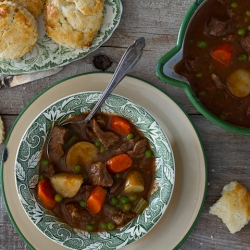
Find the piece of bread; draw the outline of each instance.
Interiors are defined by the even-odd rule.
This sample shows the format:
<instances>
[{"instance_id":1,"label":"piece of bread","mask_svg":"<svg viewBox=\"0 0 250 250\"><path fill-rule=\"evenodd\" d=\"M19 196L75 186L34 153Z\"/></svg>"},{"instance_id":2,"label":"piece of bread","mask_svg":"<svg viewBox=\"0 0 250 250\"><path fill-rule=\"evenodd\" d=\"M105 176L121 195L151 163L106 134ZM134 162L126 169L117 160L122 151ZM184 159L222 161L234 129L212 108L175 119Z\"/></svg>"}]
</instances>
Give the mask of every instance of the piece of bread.
<instances>
[{"instance_id":1,"label":"piece of bread","mask_svg":"<svg viewBox=\"0 0 250 250\"><path fill-rule=\"evenodd\" d=\"M76 8L75 4L66 0L47 0L45 7L44 16L44 21L47 35L51 37L54 41L66 47L71 48L81 48L85 46L91 46L94 37L97 33L100 28L103 16L103 9L100 9L96 14L92 15L85 15Z\"/></svg>"},{"instance_id":2,"label":"piece of bread","mask_svg":"<svg viewBox=\"0 0 250 250\"><path fill-rule=\"evenodd\" d=\"M1 115L0 118L0 144L3 143L3 142L5 138L5 131L3 122L1 118Z\"/></svg>"},{"instance_id":3,"label":"piece of bread","mask_svg":"<svg viewBox=\"0 0 250 250\"><path fill-rule=\"evenodd\" d=\"M224 186L223 190L221 194L222 196L210 209L209 213L217 216L222 219L222 220L226 225L229 230L232 234L240 230L249 222L250 218L250 192L246 188L246 187L236 181L234 181Z\"/></svg>"},{"instance_id":4,"label":"piece of bread","mask_svg":"<svg viewBox=\"0 0 250 250\"><path fill-rule=\"evenodd\" d=\"M98 13L103 10L104 6L104 1L102 0L66 0L69 2L75 3L77 9L83 13L85 15L93 15Z\"/></svg>"},{"instance_id":5,"label":"piece of bread","mask_svg":"<svg viewBox=\"0 0 250 250\"><path fill-rule=\"evenodd\" d=\"M16 3L16 4L21 6L25 8L36 18L41 14L43 10L44 2L43 0L11 0L10 2ZM0 2L4 2L6 0L0 0Z\"/></svg>"},{"instance_id":6,"label":"piece of bread","mask_svg":"<svg viewBox=\"0 0 250 250\"><path fill-rule=\"evenodd\" d=\"M7 58L12 59L20 57L33 48L37 40L38 35L37 30L36 22L32 14L22 7L14 3L10 2L1 2L0 5L0 56L2 58Z\"/></svg>"}]
</instances>

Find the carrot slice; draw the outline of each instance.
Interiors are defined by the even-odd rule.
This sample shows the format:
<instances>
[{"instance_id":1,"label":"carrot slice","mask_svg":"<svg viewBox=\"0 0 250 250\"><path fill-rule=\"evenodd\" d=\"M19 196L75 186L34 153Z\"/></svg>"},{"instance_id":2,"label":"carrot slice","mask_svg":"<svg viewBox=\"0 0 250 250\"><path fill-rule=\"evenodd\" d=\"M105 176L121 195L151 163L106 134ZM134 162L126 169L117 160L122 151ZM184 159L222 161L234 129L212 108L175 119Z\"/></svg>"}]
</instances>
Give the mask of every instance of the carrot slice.
<instances>
[{"instance_id":1,"label":"carrot slice","mask_svg":"<svg viewBox=\"0 0 250 250\"><path fill-rule=\"evenodd\" d=\"M106 163L107 169L112 173L118 173L123 171L127 169L132 166L132 160L130 156L126 154L121 154L116 156L115 156L109 159Z\"/></svg>"},{"instance_id":2,"label":"carrot slice","mask_svg":"<svg viewBox=\"0 0 250 250\"><path fill-rule=\"evenodd\" d=\"M223 65L224 66L226 66L231 62L233 54L233 49L232 45L228 44L229 43L225 43L220 45L212 52L212 58L216 61Z\"/></svg>"},{"instance_id":3,"label":"carrot slice","mask_svg":"<svg viewBox=\"0 0 250 250\"><path fill-rule=\"evenodd\" d=\"M101 187L99 186L97 186L92 189L90 194L87 200L87 207L89 211L93 214L96 214L100 212L102 208L105 201L107 192Z\"/></svg>"},{"instance_id":4,"label":"carrot slice","mask_svg":"<svg viewBox=\"0 0 250 250\"><path fill-rule=\"evenodd\" d=\"M51 209L55 207L57 203L54 199L55 193L53 188L51 184L49 179L46 178L39 181L38 186L38 197L43 203L46 208Z\"/></svg>"},{"instance_id":5,"label":"carrot slice","mask_svg":"<svg viewBox=\"0 0 250 250\"><path fill-rule=\"evenodd\" d=\"M131 131L131 127L128 121L125 119L121 117L117 116L113 116L111 119L111 120L110 124L113 129L119 133L124 134L129 134Z\"/></svg>"}]
</instances>

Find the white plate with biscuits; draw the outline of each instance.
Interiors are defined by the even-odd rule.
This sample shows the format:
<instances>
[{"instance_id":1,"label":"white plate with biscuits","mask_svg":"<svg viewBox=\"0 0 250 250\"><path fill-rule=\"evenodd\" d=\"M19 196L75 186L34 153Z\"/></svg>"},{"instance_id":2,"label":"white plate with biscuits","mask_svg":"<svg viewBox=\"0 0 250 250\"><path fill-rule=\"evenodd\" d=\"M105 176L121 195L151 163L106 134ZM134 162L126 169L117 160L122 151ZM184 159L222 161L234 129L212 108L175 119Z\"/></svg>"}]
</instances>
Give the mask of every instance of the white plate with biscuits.
<instances>
[{"instance_id":1,"label":"white plate with biscuits","mask_svg":"<svg viewBox=\"0 0 250 250\"><path fill-rule=\"evenodd\" d=\"M109 39L119 24L122 13L122 5L120 0L88 0L86 6L82 6L78 0L47 0L43 9L33 7L39 5L37 4L45 1L43 0L22 1L17 0L10 1L6 9L6 2L0 1L0 9L8 13L4 18L6 26L1 30L0 55L0 73L10 74L27 73L50 69L55 67L62 66L86 56L97 49ZM32 2L34 6L26 6ZM18 15L15 13L18 8ZM14 42L17 46L12 46ZM102 7L100 3L104 3ZM6 40L4 36L9 39Z\"/></svg>"},{"instance_id":2,"label":"white plate with biscuits","mask_svg":"<svg viewBox=\"0 0 250 250\"><path fill-rule=\"evenodd\" d=\"M175 185L170 202L164 214L159 221L144 237L130 245L123 248L127 250L178 249L193 229L201 212L206 194L207 180L207 170L205 154L200 138L192 122L186 113L167 95L149 83L133 77L126 76L114 91L114 94L121 95L129 99L136 104L145 108L153 115L160 125L169 139L174 155L176 176L175 179ZM27 127L36 118L39 113L52 103L66 96L85 91L103 91L111 79L112 74L99 72L101 73L89 73L72 77L51 86L29 104L21 115L19 116L6 141L6 146L9 150L8 157L4 163L0 175L2 182L3 197L6 205L7 211L16 230L29 247L31 249L42 249L65 250L68 248L54 242L44 235L31 221L22 207L15 184L15 176L14 172L15 154L22 136ZM136 232L132 237L137 237Z\"/></svg>"}]
</instances>

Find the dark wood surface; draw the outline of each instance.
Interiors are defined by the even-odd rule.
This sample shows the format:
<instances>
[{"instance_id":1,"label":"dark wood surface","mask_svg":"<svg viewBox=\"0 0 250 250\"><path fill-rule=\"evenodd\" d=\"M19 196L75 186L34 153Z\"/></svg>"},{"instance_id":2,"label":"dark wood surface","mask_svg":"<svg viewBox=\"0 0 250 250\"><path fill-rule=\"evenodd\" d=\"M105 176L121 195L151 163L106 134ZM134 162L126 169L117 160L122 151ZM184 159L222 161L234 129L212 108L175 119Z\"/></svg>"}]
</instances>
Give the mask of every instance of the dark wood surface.
<instances>
[{"instance_id":1,"label":"dark wood surface","mask_svg":"<svg viewBox=\"0 0 250 250\"><path fill-rule=\"evenodd\" d=\"M231 234L219 218L209 214L209 209L212 204L217 201L220 196L223 186L231 181L236 180L244 184L250 191L250 184L249 137L232 133L224 130L213 124L207 120L196 110L187 97L183 90L161 82L156 76L154 71L155 65L158 59L175 45L179 28L186 11L194 1L192 0L160 0L156 1L150 0L145 1L127 0L122 0L124 10L120 24L110 39L100 48L88 56L82 59L65 66L63 70L56 75L13 88L0 90L0 114L4 122L6 132L8 133L17 116L28 103L33 98L48 86L66 77L87 72L98 71L93 64L93 59L95 55L104 54L109 56L113 63L107 71L113 71L126 48L137 38L141 36L145 37L146 41L146 45L143 56L139 62L130 74L150 82L154 85L160 88L173 97L176 102L180 104L189 115L194 123L201 137L207 157L208 175L208 187L204 207L197 223L190 235L180 248L181 250L206 249L218 249L222 250L235 249L250 249L250 224L246 225L239 233ZM11 223L6 212L1 192L0 195L0 250L22 250L28 248L16 232ZM0 145L0 155L2 155L3 145Z\"/></svg>"}]
</instances>

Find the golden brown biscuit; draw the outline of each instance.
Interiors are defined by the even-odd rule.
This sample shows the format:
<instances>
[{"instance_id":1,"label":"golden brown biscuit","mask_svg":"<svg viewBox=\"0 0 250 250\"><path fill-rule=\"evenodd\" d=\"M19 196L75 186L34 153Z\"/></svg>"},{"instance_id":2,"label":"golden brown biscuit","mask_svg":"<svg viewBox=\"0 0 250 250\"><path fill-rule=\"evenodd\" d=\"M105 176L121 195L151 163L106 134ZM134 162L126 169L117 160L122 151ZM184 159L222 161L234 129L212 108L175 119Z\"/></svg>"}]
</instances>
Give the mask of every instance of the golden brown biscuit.
<instances>
[{"instance_id":1,"label":"golden brown biscuit","mask_svg":"<svg viewBox=\"0 0 250 250\"><path fill-rule=\"evenodd\" d=\"M232 234L238 231L248 223L250 219L250 192L241 184L236 181L234 181L223 187L222 196L210 209L209 213L216 215L225 223L229 230Z\"/></svg>"},{"instance_id":2,"label":"golden brown biscuit","mask_svg":"<svg viewBox=\"0 0 250 250\"><path fill-rule=\"evenodd\" d=\"M71 48L80 48L86 46L91 46L94 37L97 33L100 28L103 16L102 9L94 15L85 15L77 9L74 3L69 2L66 0L47 0L44 13L44 19L46 30L47 35L51 37L54 41L66 47Z\"/></svg>"},{"instance_id":3,"label":"golden brown biscuit","mask_svg":"<svg viewBox=\"0 0 250 250\"><path fill-rule=\"evenodd\" d=\"M44 2L43 0L11 0L10 2L16 3L17 4L25 8L36 18L41 14L43 10ZM0 0L0 2L4 2L6 0Z\"/></svg>"},{"instance_id":4,"label":"golden brown biscuit","mask_svg":"<svg viewBox=\"0 0 250 250\"><path fill-rule=\"evenodd\" d=\"M12 59L20 57L33 48L37 40L37 29L36 22L32 14L22 7L16 4L9 2L0 3L0 58L8 58Z\"/></svg>"},{"instance_id":5,"label":"golden brown biscuit","mask_svg":"<svg viewBox=\"0 0 250 250\"><path fill-rule=\"evenodd\" d=\"M98 12L103 10L104 6L104 1L102 0L66 0L69 2L75 3L77 9L81 11L84 15L92 15L98 13Z\"/></svg>"}]
</instances>

